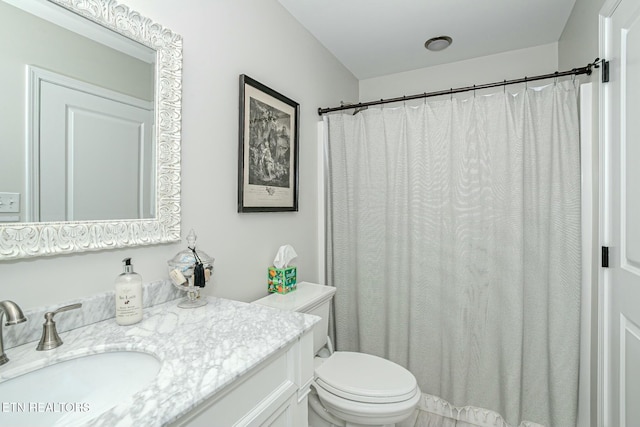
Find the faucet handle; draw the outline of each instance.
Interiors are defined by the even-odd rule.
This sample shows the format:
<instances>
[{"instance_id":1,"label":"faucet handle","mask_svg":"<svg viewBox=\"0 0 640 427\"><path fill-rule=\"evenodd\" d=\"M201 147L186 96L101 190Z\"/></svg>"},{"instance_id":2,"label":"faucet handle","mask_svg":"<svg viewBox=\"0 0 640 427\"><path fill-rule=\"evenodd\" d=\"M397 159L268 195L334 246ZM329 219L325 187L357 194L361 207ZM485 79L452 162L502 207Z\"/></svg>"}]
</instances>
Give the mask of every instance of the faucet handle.
<instances>
[{"instance_id":1,"label":"faucet handle","mask_svg":"<svg viewBox=\"0 0 640 427\"><path fill-rule=\"evenodd\" d=\"M54 311L45 313L44 315L45 321L43 325L43 332L39 343L36 350L41 351L51 350L58 347L64 343L59 336L56 329L55 322L53 319L55 315L62 312L79 308L83 305L81 303L77 303L58 308Z\"/></svg>"},{"instance_id":2,"label":"faucet handle","mask_svg":"<svg viewBox=\"0 0 640 427\"><path fill-rule=\"evenodd\" d=\"M58 313L75 309L82 307L82 303L76 303L74 304L73 304L61 307L52 312L49 312L45 313L45 319L53 321L53 316Z\"/></svg>"}]
</instances>

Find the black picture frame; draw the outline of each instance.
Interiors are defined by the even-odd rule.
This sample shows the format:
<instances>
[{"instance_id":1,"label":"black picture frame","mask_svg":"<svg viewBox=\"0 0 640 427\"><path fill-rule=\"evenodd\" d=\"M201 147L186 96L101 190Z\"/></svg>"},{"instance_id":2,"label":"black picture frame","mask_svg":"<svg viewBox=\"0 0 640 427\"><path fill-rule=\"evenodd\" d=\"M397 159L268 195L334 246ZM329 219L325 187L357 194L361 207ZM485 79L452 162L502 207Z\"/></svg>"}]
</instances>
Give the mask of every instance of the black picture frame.
<instances>
[{"instance_id":1,"label":"black picture frame","mask_svg":"<svg viewBox=\"0 0 640 427\"><path fill-rule=\"evenodd\" d=\"M298 103L242 73L239 78L239 147L238 170L238 212L263 212L298 211L298 153L299 131L299 111L300 107Z\"/></svg>"}]
</instances>

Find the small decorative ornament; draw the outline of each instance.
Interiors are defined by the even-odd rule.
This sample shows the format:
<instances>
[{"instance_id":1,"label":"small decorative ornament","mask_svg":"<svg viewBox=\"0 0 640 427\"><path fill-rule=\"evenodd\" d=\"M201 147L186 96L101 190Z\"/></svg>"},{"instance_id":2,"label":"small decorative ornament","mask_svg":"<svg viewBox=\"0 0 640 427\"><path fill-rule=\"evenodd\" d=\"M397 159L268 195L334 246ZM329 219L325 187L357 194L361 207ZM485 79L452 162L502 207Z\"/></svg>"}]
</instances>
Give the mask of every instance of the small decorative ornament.
<instances>
[{"instance_id":1,"label":"small decorative ornament","mask_svg":"<svg viewBox=\"0 0 640 427\"><path fill-rule=\"evenodd\" d=\"M192 228L187 237L188 248L180 252L170 260L168 261L169 269L169 276L174 286L183 291L187 292L187 297L177 305L181 308L194 308L203 306L207 304L207 300L200 295L200 289L204 287L209 280L213 270L214 259L204 252L196 250L196 241L197 237Z\"/></svg>"}]
</instances>

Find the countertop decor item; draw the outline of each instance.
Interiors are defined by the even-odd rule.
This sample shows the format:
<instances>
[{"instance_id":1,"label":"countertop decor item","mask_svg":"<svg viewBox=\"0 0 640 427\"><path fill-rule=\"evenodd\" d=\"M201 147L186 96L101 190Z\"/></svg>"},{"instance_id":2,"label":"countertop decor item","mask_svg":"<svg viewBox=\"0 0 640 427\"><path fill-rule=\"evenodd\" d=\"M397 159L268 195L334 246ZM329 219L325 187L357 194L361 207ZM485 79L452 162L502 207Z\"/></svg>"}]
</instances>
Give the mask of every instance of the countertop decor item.
<instances>
[{"instance_id":1,"label":"countertop decor item","mask_svg":"<svg viewBox=\"0 0 640 427\"><path fill-rule=\"evenodd\" d=\"M268 267L268 274L267 278L268 286L268 292L275 292L283 294L296 290L297 276L297 267L290 265L291 261L297 257L297 254L292 246L287 244L280 247L274 259L273 266Z\"/></svg>"},{"instance_id":2,"label":"countertop decor item","mask_svg":"<svg viewBox=\"0 0 640 427\"><path fill-rule=\"evenodd\" d=\"M239 115L239 158L238 191L238 212L298 211L298 162L299 104L279 93L243 74L240 78Z\"/></svg>"},{"instance_id":3,"label":"countertop decor item","mask_svg":"<svg viewBox=\"0 0 640 427\"><path fill-rule=\"evenodd\" d=\"M141 321L143 316L143 311L142 276L135 272L131 263L131 258L128 257L123 260L123 273L117 276L115 283L115 314L116 322L120 325L130 325Z\"/></svg>"},{"instance_id":4,"label":"countertop decor item","mask_svg":"<svg viewBox=\"0 0 640 427\"><path fill-rule=\"evenodd\" d=\"M188 248L175 255L172 259L168 261L170 279L174 286L183 291L187 292L187 297L177 304L179 308L193 308L200 307L206 304L207 300L200 295L200 289L204 287L209 280L213 270L214 259L205 252L200 250L196 250L196 244L197 236L192 228L187 237Z\"/></svg>"}]
</instances>

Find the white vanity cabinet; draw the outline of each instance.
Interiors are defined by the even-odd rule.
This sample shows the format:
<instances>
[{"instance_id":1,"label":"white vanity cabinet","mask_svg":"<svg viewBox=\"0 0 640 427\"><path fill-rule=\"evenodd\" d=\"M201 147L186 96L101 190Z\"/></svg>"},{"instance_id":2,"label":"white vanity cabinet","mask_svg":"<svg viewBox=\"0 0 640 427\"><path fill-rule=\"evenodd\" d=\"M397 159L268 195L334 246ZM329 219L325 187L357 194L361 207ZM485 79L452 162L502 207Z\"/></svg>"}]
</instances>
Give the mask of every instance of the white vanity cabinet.
<instances>
[{"instance_id":1,"label":"white vanity cabinet","mask_svg":"<svg viewBox=\"0 0 640 427\"><path fill-rule=\"evenodd\" d=\"M256 426L293 427L303 427L308 425L307 399L313 374L313 334L311 329L295 341L273 353L264 361L209 398L169 425L173 426L206 427Z\"/></svg>"}]
</instances>

